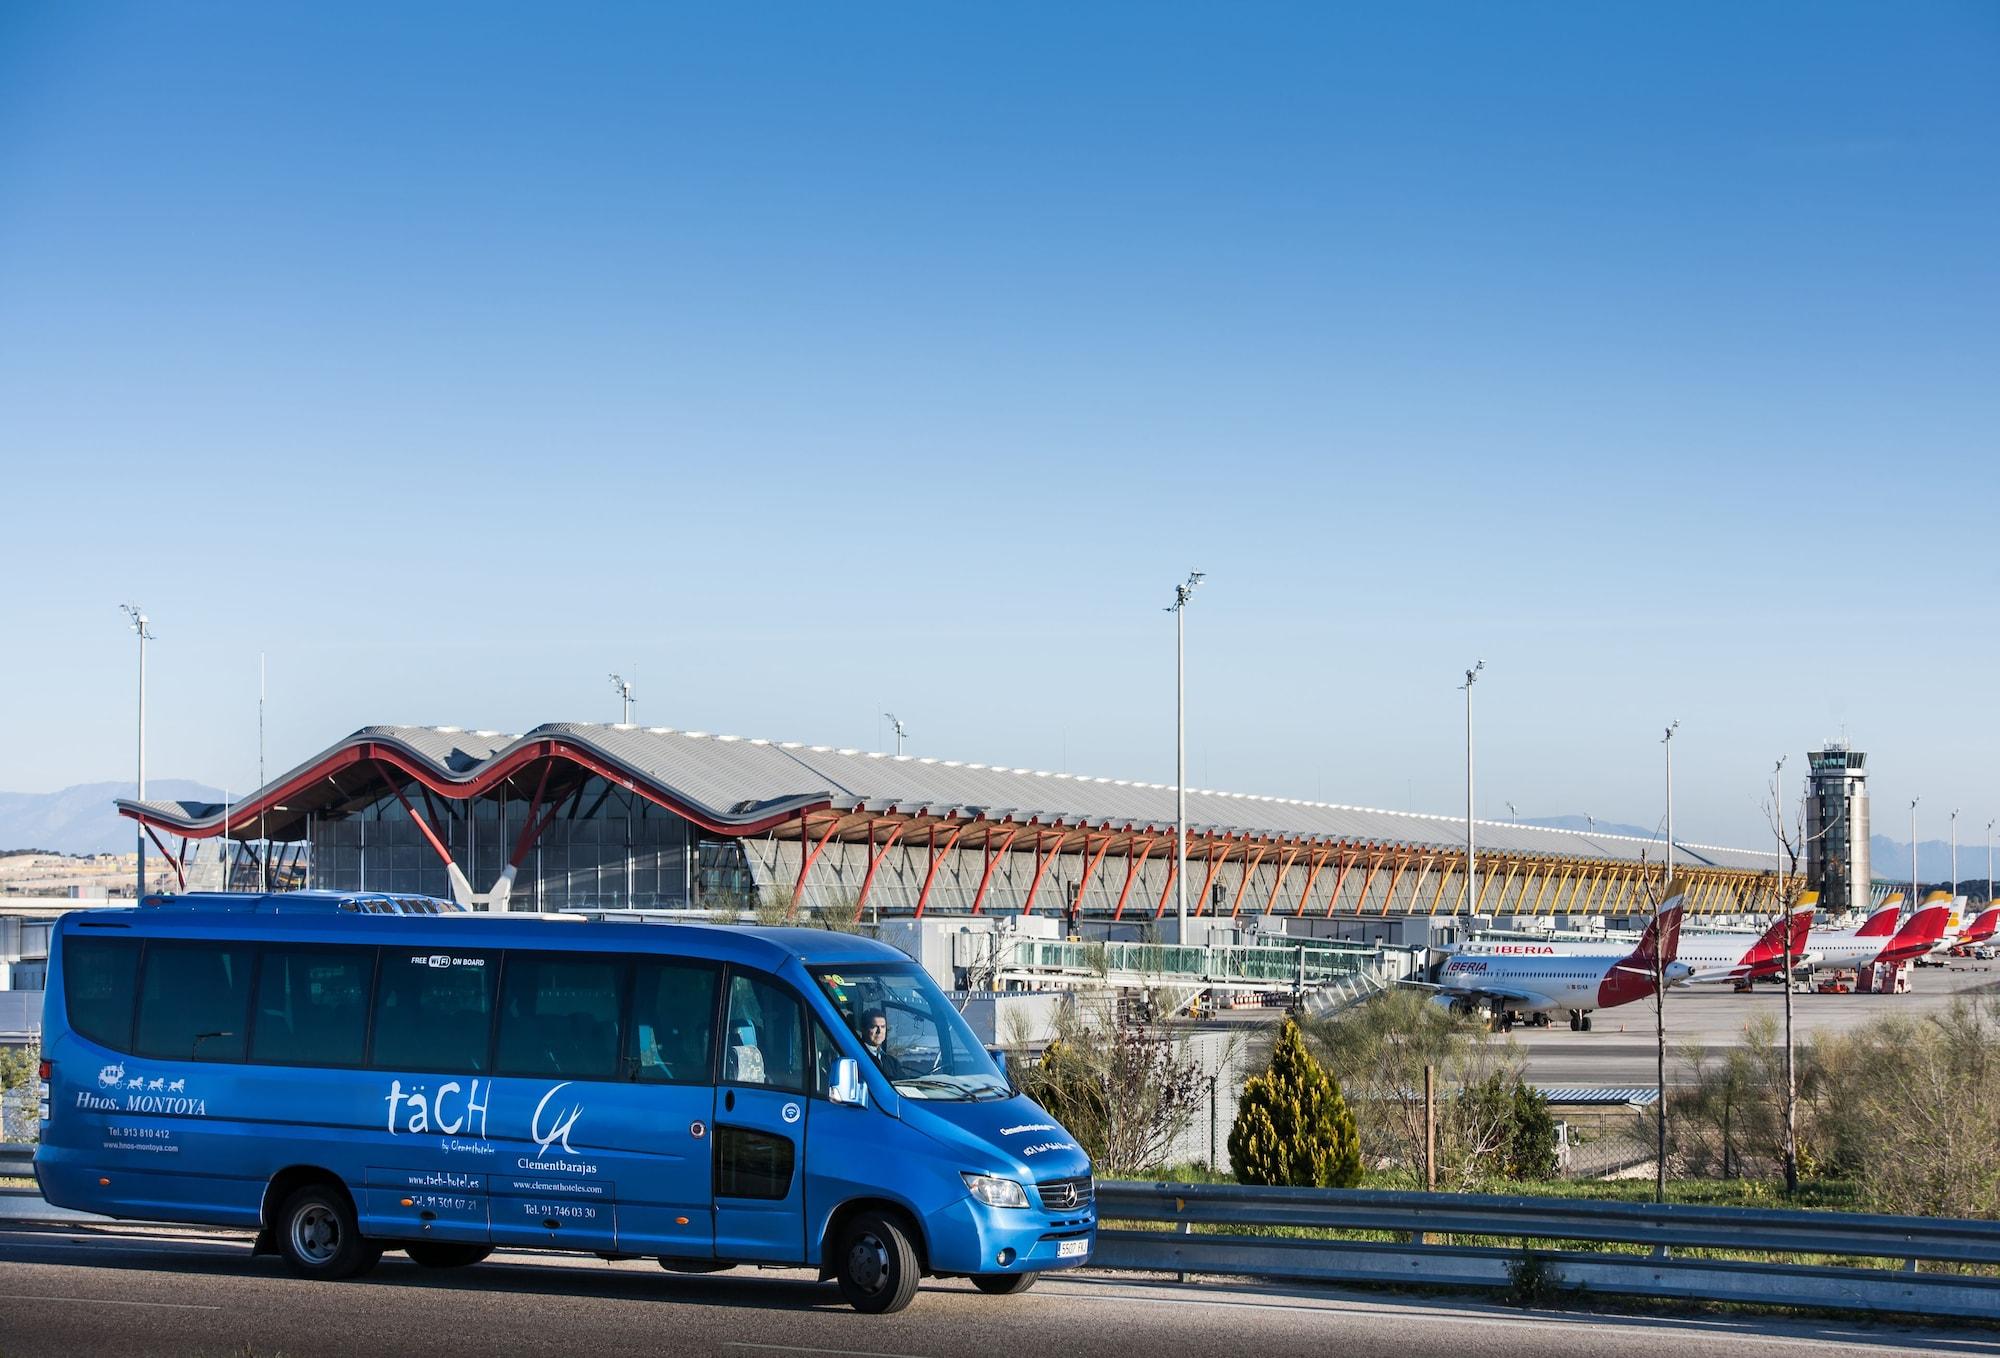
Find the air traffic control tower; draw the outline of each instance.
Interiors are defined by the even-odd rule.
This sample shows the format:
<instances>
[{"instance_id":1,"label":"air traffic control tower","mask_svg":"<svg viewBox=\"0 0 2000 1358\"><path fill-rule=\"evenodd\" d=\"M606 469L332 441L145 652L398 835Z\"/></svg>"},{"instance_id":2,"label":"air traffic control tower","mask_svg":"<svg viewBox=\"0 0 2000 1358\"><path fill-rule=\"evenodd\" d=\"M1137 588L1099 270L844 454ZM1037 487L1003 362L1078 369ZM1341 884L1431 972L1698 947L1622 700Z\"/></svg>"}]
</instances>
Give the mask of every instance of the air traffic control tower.
<instances>
[{"instance_id":1,"label":"air traffic control tower","mask_svg":"<svg viewBox=\"0 0 2000 1358\"><path fill-rule=\"evenodd\" d=\"M1865 754L1848 749L1844 742L1830 742L1821 750L1809 752L1810 770L1806 824L1807 887L1820 893L1821 908L1835 915L1869 906L1870 900L1870 819L1866 785Z\"/></svg>"}]
</instances>

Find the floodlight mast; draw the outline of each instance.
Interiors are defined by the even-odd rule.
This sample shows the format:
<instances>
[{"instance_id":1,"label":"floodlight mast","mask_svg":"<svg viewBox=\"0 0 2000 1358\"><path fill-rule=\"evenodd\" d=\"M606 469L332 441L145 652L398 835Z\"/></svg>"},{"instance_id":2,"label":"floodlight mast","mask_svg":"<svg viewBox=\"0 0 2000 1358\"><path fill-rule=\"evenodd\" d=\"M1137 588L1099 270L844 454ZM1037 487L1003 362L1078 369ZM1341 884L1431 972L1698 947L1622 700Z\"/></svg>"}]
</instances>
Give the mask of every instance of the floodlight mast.
<instances>
[{"instance_id":1,"label":"floodlight mast","mask_svg":"<svg viewBox=\"0 0 2000 1358\"><path fill-rule=\"evenodd\" d=\"M265 654L260 652L259 659L258 743L258 785L260 789L266 786L265 755L265 721L266 687ZM268 799L261 799L258 820L260 890L270 891L269 861L270 857L265 808Z\"/></svg>"},{"instance_id":2,"label":"floodlight mast","mask_svg":"<svg viewBox=\"0 0 2000 1358\"><path fill-rule=\"evenodd\" d=\"M1911 799L1910 806L1911 888L1908 905L1912 911L1919 907L1918 860L1916 829L1916 809L1920 801L1919 796Z\"/></svg>"},{"instance_id":3,"label":"floodlight mast","mask_svg":"<svg viewBox=\"0 0 2000 1358\"><path fill-rule=\"evenodd\" d=\"M1474 812L1474 753L1472 707L1472 690L1478 675L1484 669L1484 661L1480 658L1473 667L1465 671L1465 683L1461 686L1465 694L1466 738L1466 765L1467 915L1476 914L1478 909L1478 891Z\"/></svg>"},{"instance_id":4,"label":"floodlight mast","mask_svg":"<svg viewBox=\"0 0 2000 1358\"><path fill-rule=\"evenodd\" d=\"M1671 885L1674 848L1673 817L1672 747L1672 741L1680 723L1676 718L1666 727L1662 742L1665 748L1665 783L1666 805L1665 834L1665 882Z\"/></svg>"},{"instance_id":5,"label":"floodlight mast","mask_svg":"<svg viewBox=\"0 0 2000 1358\"><path fill-rule=\"evenodd\" d=\"M899 757L903 755L906 730L905 723L893 713L885 712L884 717L891 723L896 741L895 754Z\"/></svg>"},{"instance_id":6,"label":"floodlight mast","mask_svg":"<svg viewBox=\"0 0 2000 1358\"><path fill-rule=\"evenodd\" d=\"M119 606L128 616L131 627L139 640L138 675L137 760L136 801L145 800L146 643L154 638L149 628L149 618L138 604L127 603ZM143 822L137 822L134 827L137 848L136 873L136 898L143 898L146 891L145 829Z\"/></svg>"},{"instance_id":7,"label":"floodlight mast","mask_svg":"<svg viewBox=\"0 0 2000 1358\"><path fill-rule=\"evenodd\" d=\"M631 711L633 699L633 689L631 684L614 672L608 677L613 690L619 693L622 703L622 712L621 723L627 725L631 724Z\"/></svg>"},{"instance_id":8,"label":"floodlight mast","mask_svg":"<svg viewBox=\"0 0 2000 1358\"><path fill-rule=\"evenodd\" d=\"M1950 892L1952 908L1955 909L1958 881L1958 862L1956 824L1961 809L1954 808L1950 815L1951 869L1951 888Z\"/></svg>"},{"instance_id":9,"label":"floodlight mast","mask_svg":"<svg viewBox=\"0 0 2000 1358\"><path fill-rule=\"evenodd\" d=\"M1194 570L1183 584L1176 587L1175 600L1168 610L1176 616L1176 848L1174 873L1178 927L1177 944L1185 945L1187 941L1186 856L1187 849L1186 792L1184 621L1185 610L1205 573Z\"/></svg>"}]
</instances>

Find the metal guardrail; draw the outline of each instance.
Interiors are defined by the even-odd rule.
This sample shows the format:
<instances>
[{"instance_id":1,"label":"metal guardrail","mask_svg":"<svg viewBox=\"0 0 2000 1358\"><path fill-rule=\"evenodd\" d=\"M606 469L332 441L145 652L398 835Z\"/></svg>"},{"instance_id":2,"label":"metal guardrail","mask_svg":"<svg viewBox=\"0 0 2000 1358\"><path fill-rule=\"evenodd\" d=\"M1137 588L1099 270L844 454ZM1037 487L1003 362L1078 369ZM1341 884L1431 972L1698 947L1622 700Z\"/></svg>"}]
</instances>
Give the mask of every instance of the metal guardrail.
<instances>
[{"instance_id":1,"label":"metal guardrail","mask_svg":"<svg viewBox=\"0 0 2000 1358\"><path fill-rule=\"evenodd\" d=\"M1171 1224L1172 1231L1101 1228L1091 1264L1112 1269L1249 1275L1273 1278L1457 1287L1509 1288L1531 1251L1549 1287L1601 1293L1987 1318L2000 1314L2000 1277L1922 1270L1921 1266L2000 1265L2000 1222L1780 1210L1440 1194L1105 1182L1097 1187L1100 1220ZM1364 1241L1202 1231L1201 1227L1277 1227L1390 1232L1396 1240ZM1739 1257L1766 1253L1890 1262L1891 1267L1843 1262L1775 1263ZM1644 1254L1588 1249L1588 1243L1646 1246ZM1675 1250L1727 1251L1733 1258L1688 1257ZM1510 1243L1464 1244L1463 1237Z\"/></svg>"},{"instance_id":2,"label":"metal guardrail","mask_svg":"<svg viewBox=\"0 0 2000 1358\"><path fill-rule=\"evenodd\" d=\"M0 1144L0 1178L34 1178L33 1162L35 1147L31 1144Z\"/></svg>"}]
</instances>

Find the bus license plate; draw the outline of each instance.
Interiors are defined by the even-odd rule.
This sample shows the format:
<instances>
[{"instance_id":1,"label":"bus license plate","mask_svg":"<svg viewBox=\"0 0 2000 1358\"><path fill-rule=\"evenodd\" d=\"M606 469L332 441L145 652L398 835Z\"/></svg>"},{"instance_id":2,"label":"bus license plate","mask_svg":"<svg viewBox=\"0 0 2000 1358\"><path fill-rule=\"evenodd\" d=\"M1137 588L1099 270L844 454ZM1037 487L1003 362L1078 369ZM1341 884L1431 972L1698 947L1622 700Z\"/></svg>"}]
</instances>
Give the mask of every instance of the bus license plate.
<instances>
[{"instance_id":1,"label":"bus license plate","mask_svg":"<svg viewBox=\"0 0 2000 1358\"><path fill-rule=\"evenodd\" d=\"M1078 1258L1086 1256L1088 1252L1088 1241L1081 1239L1058 1242L1058 1258Z\"/></svg>"}]
</instances>

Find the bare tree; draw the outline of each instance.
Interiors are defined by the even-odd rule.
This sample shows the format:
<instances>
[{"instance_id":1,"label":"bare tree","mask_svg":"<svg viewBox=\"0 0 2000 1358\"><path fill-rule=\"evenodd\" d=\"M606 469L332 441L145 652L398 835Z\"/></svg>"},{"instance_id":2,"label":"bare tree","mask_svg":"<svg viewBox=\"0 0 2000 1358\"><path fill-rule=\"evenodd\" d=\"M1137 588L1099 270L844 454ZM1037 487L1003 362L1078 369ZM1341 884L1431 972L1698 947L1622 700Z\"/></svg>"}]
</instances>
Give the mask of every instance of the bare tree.
<instances>
[{"instance_id":1,"label":"bare tree","mask_svg":"<svg viewBox=\"0 0 2000 1358\"><path fill-rule=\"evenodd\" d=\"M1665 1081L1666 1043L1664 1008L1666 962L1665 931L1654 928L1650 974L1656 1031L1656 1100L1655 1105L1656 1159L1656 1201L1664 1204L1667 1158L1667 1132L1668 1112ZM1663 871L1658 881L1645 872L1646 854L1641 851L1639 881L1643 896L1649 907L1649 929L1657 923L1662 905L1669 899L1674 884Z\"/></svg>"},{"instance_id":2,"label":"bare tree","mask_svg":"<svg viewBox=\"0 0 2000 1358\"><path fill-rule=\"evenodd\" d=\"M1791 919L1804 894L1806 881L1798 866L1806 845L1804 792L1799 798L1797 816L1788 828L1782 796L1781 774L1786 759L1781 755L1774 767L1766 811L1777 842L1777 858L1773 886L1774 914L1786 922L1781 930L1784 952L1783 990L1784 1076L1783 1118L1785 1131L1783 1163L1787 1194L1795 1194L1798 1187L1798 1086L1794 1024L1793 980L1795 965Z\"/></svg>"},{"instance_id":3,"label":"bare tree","mask_svg":"<svg viewBox=\"0 0 2000 1358\"><path fill-rule=\"evenodd\" d=\"M1103 1173L1116 1176L1157 1169L1211 1091L1210 1080L1171 1033L1120 1015L1116 1004L1067 1005L1057 1019L1058 1036L1032 1065L1023 1059L1017 1071L1020 1086L1075 1135Z\"/></svg>"}]
</instances>

